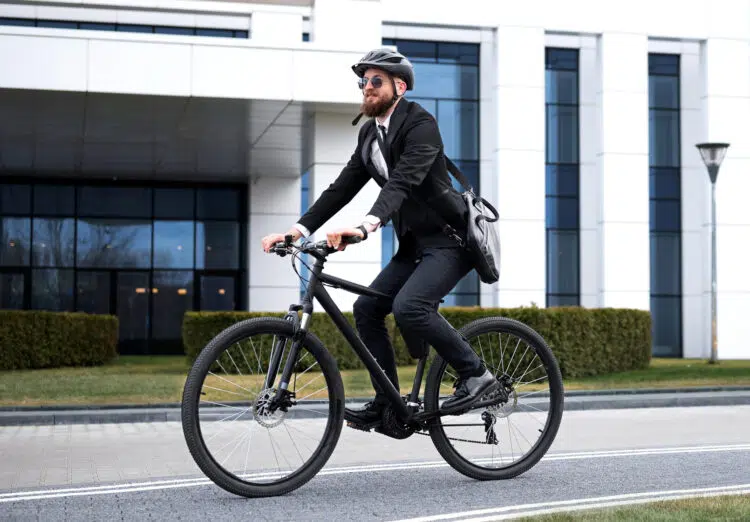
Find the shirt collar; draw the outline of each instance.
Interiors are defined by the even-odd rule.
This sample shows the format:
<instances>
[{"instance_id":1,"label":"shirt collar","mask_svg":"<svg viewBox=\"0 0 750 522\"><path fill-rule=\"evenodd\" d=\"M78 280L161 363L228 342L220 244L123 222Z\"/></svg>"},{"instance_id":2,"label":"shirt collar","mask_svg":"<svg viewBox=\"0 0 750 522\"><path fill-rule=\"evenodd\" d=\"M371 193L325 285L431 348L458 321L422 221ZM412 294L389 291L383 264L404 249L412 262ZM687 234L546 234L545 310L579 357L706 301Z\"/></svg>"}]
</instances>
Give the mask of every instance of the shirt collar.
<instances>
[{"instance_id":1,"label":"shirt collar","mask_svg":"<svg viewBox=\"0 0 750 522\"><path fill-rule=\"evenodd\" d=\"M377 117L376 119L375 117L376 125L380 126L382 125L385 129L386 133L387 133L389 126L390 120L393 113L392 111L381 124Z\"/></svg>"}]
</instances>

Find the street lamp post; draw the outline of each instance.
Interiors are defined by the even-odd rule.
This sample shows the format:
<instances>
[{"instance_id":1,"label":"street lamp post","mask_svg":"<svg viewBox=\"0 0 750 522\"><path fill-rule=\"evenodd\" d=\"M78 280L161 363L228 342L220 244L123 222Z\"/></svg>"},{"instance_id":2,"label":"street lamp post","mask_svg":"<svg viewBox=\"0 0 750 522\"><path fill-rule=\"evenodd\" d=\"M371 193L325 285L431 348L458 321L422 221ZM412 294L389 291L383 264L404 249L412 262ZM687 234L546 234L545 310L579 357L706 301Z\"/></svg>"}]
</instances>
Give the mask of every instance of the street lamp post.
<instances>
[{"instance_id":1,"label":"street lamp post","mask_svg":"<svg viewBox=\"0 0 750 522\"><path fill-rule=\"evenodd\" d=\"M696 145L707 168L711 185L711 325L712 341L710 363L714 365L717 361L717 308L716 247L716 211L715 188L717 178L720 166L724 158L729 145L728 143L700 143Z\"/></svg>"}]
</instances>

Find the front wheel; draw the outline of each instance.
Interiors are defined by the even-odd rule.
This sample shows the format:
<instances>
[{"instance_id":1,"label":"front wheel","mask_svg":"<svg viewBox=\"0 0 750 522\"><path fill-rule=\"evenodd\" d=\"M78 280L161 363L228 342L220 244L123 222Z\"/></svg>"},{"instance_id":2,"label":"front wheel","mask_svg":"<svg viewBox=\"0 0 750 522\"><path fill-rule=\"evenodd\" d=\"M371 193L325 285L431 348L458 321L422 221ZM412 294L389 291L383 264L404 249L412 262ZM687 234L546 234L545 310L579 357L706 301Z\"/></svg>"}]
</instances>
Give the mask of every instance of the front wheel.
<instances>
[{"instance_id":1,"label":"front wheel","mask_svg":"<svg viewBox=\"0 0 750 522\"><path fill-rule=\"evenodd\" d=\"M343 425L344 403L344 388L336 363L317 338L309 333L303 337L288 386L289 398L280 408L271 404L293 344L294 327L291 322L275 318L259 318L240 322L219 333L201 352L188 375L182 398L182 423L186 443L197 465L214 483L234 494L247 497L260 497L281 495L300 487L312 478L326 463L336 446Z\"/></svg>"},{"instance_id":2,"label":"front wheel","mask_svg":"<svg viewBox=\"0 0 750 522\"><path fill-rule=\"evenodd\" d=\"M501 384L501 391L493 392L494 402L459 415L448 415L437 417L430 426L430 435L437 450L452 467L461 473L477 480L494 480L511 478L526 472L544 456L555 438L561 421L563 409L563 389L561 373L555 357L541 336L531 328L517 321L500 317L492 317L473 321L460 330L485 365ZM442 399L453 393L457 378L455 373L440 356L436 356L429 371L425 391L425 413L438 412ZM491 403L491 397L481 399Z\"/></svg>"}]
</instances>

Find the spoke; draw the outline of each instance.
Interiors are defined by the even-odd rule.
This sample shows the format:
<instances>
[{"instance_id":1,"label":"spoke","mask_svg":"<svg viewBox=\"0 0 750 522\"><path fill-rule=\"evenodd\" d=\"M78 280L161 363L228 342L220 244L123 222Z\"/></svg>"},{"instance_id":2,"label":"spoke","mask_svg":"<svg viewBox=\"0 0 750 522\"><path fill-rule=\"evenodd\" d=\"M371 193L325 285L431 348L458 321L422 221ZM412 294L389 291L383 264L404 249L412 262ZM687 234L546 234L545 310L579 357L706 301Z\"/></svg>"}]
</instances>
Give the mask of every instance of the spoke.
<instances>
[{"instance_id":1,"label":"spoke","mask_svg":"<svg viewBox=\"0 0 750 522\"><path fill-rule=\"evenodd\" d=\"M302 463L303 466L305 462L295 442L293 437L291 435L288 428L284 422L283 424L284 428L286 431L293 445L299 456Z\"/></svg>"},{"instance_id":2,"label":"spoke","mask_svg":"<svg viewBox=\"0 0 750 522\"><path fill-rule=\"evenodd\" d=\"M311 409L309 408L300 407L299 405L296 405L292 408L295 410L307 411L313 413L315 413L322 416L327 418L329 416L329 412L324 413L320 411Z\"/></svg>"},{"instance_id":3,"label":"spoke","mask_svg":"<svg viewBox=\"0 0 750 522\"><path fill-rule=\"evenodd\" d=\"M210 389L230 394L235 395L242 397L247 398L246 395L222 389L217 388L207 385L204 384L204 387ZM204 401L207 402L209 401Z\"/></svg>"},{"instance_id":4,"label":"spoke","mask_svg":"<svg viewBox=\"0 0 750 522\"><path fill-rule=\"evenodd\" d=\"M522 380L529 372L529 368L534 361L539 357L536 353L534 357L534 358L531 359L524 372L518 379L518 381L522 381ZM543 362L541 362L539 366L535 367L532 371L536 371L535 370L540 367L543 367Z\"/></svg>"},{"instance_id":5,"label":"spoke","mask_svg":"<svg viewBox=\"0 0 750 522\"><path fill-rule=\"evenodd\" d=\"M252 423L248 431L249 432L248 443L248 448L247 448L245 460L243 474L247 474L247 469L249 457L250 450L252 446L251 445L253 426L254 426Z\"/></svg>"},{"instance_id":6,"label":"spoke","mask_svg":"<svg viewBox=\"0 0 750 522\"><path fill-rule=\"evenodd\" d=\"M306 383L302 388L295 390L295 394L296 393L304 389L324 375L323 374L322 371L318 376L311 380Z\"/></svg>"},{"instance_id":7,"label":"spoke","mask_svg":"<svg viewBox=\"0 0 750 522\"><path fill-rule=\"evenodd\" d=\"M525 382L520 382L516 383L515 388L516 390L522 386L523 386L546 379L548 375L545 375L541 377L531 381Z\"/></svg>"},{"instance_id":8,"label":"spoke","mask_svg":"<svg viewBox=\"0 0 750 522\"><path fill-rule=\"evenodd\" d=\"M227 349L226 352L232 363L235 367L239 375L241 376L243 375L239 368L232 357L229 349Z\"/></svg>"},{"instance_id":9,"label":"spoke","mask_svg":"<svg viewBox=\"0 0 750 522\"><path fill-rule=\"evenodd\" d=\"M251 394L252 396L252 392L249 390L233 382L228 380L221 376L213 373L214 372L209 372L209 374L214 376L217 378L237 387Z\"/></svg>"},{"instance_id":10,"label":"spoke","mask_svg":"<svg viewBox=\"0 0 750 522\"><path fill-rule=\"evenodd\" d=\"M263 374L261 361L259 357L253 341L254 340L250 339L249 340L253 349L254 354L258 363L258 368L259 370L258 374L261 375ZM276 337L274 334L274 339L275 341ZM273 347L275 343L272 343L272 347Z\"/></svg>"},{"instance_id":11,"label":"spoke","mask_svg":"<svg viewBox=\"0 0 750 522\"><path fill-rule=\"evenodd\" d=\"M221 433L223 433L226 428L230 425L235 422L246 412L250 410L250 407L245 410L228 416L221 420L216 422L220 423L224 423L225 420L230 418L235 417L234 419L224 424L223 424L222 428L206 440L206 443L210 442L215 437Z\"/></svg>"},{"instance_id":12,"label":"spoke","mask_svg":"<svg viewBox=\"0 0 750 522\"><path fill-rule=\"evenodd\" d=\"M526 349L521 357L518 362L511 375L511 380L520 366L524 358L530 347L527 343Z\"/></svg>"},{"instance_id":13,"label":"spoke","mask_svg":"<svg viewBox=\"0 0 750 522\"><path fill-rule=\"evenodd\" d=\"M209 401L205 400L207 401L202 401L202 404L210 404L227 408L236 409L243 409L243 407L238 406L234 406L216 402ZM247 411L247 408L245 408L245 411Z\"/></svg>"},{"instance_id":14,"label":"spoke","mask_svg":"<svg viewBox=\"0 0 750 522\"><path fill-rule=\"evenodd\" d=\"M307 398L320 392L327 389L328 388L327 385L322 388L311 393L297 400L300 401L307 399Z\"/></svg>"}]
</instances>

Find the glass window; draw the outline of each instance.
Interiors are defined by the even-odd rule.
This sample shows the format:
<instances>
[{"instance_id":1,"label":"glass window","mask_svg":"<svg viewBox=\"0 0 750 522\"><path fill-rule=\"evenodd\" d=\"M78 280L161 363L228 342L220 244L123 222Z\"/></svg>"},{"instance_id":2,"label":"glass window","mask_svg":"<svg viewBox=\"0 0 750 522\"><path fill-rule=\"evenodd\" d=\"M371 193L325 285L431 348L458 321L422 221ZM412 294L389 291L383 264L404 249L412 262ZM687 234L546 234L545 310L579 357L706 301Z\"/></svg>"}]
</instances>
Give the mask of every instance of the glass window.
<instances>
[{"instance_id":1,"label":"glass window","mask_svg":"<svg viewBox=\"0 0 750 522\"><path fill-rule=\"evenodd\" d=\"M77 22L62 21L42 20L38 20L37 27L52 28L77 29Z\"/></svg>"},{"instance_id":2,"label":"glass window","mask_svg":"<svg viewBox=\"0 0 750 522\"><path fill-rule=\"evenodd\" d=\"M31 218L20 218L2 217L0 220L0 266L27 266L30 261L30 255L31 247L30 243L31 229Z\"/></svg>"},{"instance_id":3,"label":"glass window","mask_svg":"<svg viewBox=\"0 0 750 522\"><path fill-rule=\"evenodd\" d=\"M671 110L649 110L650 128L650 145L649 152L651 166L679 167L680 163L680 137L679 133L680 121L680 116L679 111Z\"/></svg>"},{"instance_id":4,"label":"glass window","mask_svg":"<svg viewBox=\"0 0 750 522\"><path fill-rule=\"evenodd\" d=\"M239 219L239 191L234 189L218 188L198 189L197 200L197 219Z\"/></svg>"},{"instance_id":5,"label":"glass window","mask_svg":"<svg viewBox=\"0 0 750 522\"><path fill-rule=\"evenodd\" d=\"M110 31L115 31L115 24L97 23L81 22L79 25L79 29L84 30L89 30Z\"/></svg>"},{"instance_id":6,"label":"glass window","mask_svg":"<svg viewBox=\"0 0 750 522\"><path fill-rule=\"evenodd\" d=\"M578 231L571 232L557 231L547 231L548 260L547 267L548 293L553 294L569 294L576 295L579 291L579 238Z\"/></svg>"},{"instance_id":7,"label":"glass window","mask_svg":"<svg viewBox=\"0 0 750 522\"><path fill-rule=\"evenodd\" d=\"M442 63L456 63L470 65L479 65L479 47L477 44L461 43L446 43L440 42L437 46L437 53L438 61Z\"/></svg>"},{"instance_id":8,"label":"glass window","mask_svg":"<svg viewBox=\"0 0 750 522\"><path fill-rule=\"evenodd\" d=\"M205 275L200 277L200 309L217 311L224 310L232 310L236 309L235 293L235 278L231 276L219 276Z\"/></svg>"},{"instance_id":9,"label":"glass window","mask_svg":"<svg viewBox=\"0 0 750 522\"><path fill-rule=\"evenodd\" d=\"M249 38L249 32L246 30L237 30L235 31L234 32L234 37L237 38Z\"/></svg>"},{"instance_id":10,"label":"glass window","mask_svg":"<svg viewBox=\"0 0 750 522\"><path fill-rule=\"evenodd\" d=\"M681 180L680 178L681 172L679 168L650 168L650 198L680 199L681 185Z\"/></svg>"},{"instance_id":11,"label":"glass window","mask_svg":"<svg viewBox=\"0 0 750 522\"><path fill-rule=\"evenodd\" d=\"M681 230L680 201L664 200L653 201L650 201L650 223L652 231L660 231L665 232Z\"/></svg>"},{"instance_id":12,"label":"glass window","mask_svg":"<svg viewBox=\"0 0 750 522\"><path fill-rule=\"evenodd\" d=\"M548 228L561 229L578 229L579 225L579 202L577 197L560 197L546 196L546 225Z\"/></svg>"},{"instance_id":13,"label":"glass window","mask_svg":"<svg viewBox=\"0 0 750 522\"><path fill-rule=\"evenodd\" d=\"M223 37L233 38L233 30L219 29L205 29L199 28L194 31L197 36Z\"/></svg>"},{"instance_id":14,"label":"glass window","mask_svg":"<svg viewBox=\"0 0 750 522\"><path fill-rule=\"evenodd\" d=\"M442 98L465 99L474 100L478 99L479 78L478 67L472 66L446 64L414 63L415 74L417 79L414 90L410 92L411 96L416 97Z\"/></svg>"},{"instance_id":15,"label":"glass window","mask_svg":"<svg viewBox=\"0 0 750 522\"><path fill-rule=\"evenodd\" d=\"M546 165L546 194L552 196L564 196L577 197L579 194L579 165Z\"/></svg>"},{"instance_id":16,"label":"glass window","mask_svg":"<svg viewBox=\"0 0 750 522\"><path fill-rule=\"evenodd\" d=\"M72 216L75 214L75 190L73 186L59 185L35 185L33 191L34 211L34 215Z\"/></svg>"},{"instance_id":17,"label":"glass window","mask_svg":"<svg viewBox=\"0 0 750 522\"><path fill-rule=\"evenodd\" d=\"M578 70L578 49L554 48L548 48L546 51L546 68L557 70Z\"/></svg>"},{"instance_id":18,"label":"glass window","mask_svg":"<svg viewBox=\"0 0 750 522\"><path fill-rule=\"evenodd\" d=\"M117 24L117 31L125 32L140 33L154 33L154 27L149 25L127 24Z\"/></svg>"},{"instance_id":19,"label":"glass window","mask_svg":"<svg viewBox=\"0 0 750 522\"><path fill-rule=\"evenodd\" d=\"M546 102L552 104L578 104L578 73L574 70L548 70L546 72Z\"/></svg>"},{"instance_id":20,"label":"glass window","mask_svg":"<svg viewBox=\"0 0 750 522\"><path fill-rule=\"evenodd\" d=\"M393 226L390 222L381 229L382 240L381 251L381 266L385 267L390 262L396 251L394 246L395 234L393 228Z\"/></svg>"},{"instance_id":21,"label":"glass window","mask_svg":"<svg viewBox=\"0 0 750 522\"><path fill-rule=\"evenodd\" d=\"M419 41L413 40L409 41L384 39L382 44L390 46L397 46L398 51L408 58L412 63L435 62L437 53L437 44L433 42Z\"/></svg>"},{"instance_id":22,"label":"glass window","mask_svg":"<svg viewBox=\"0 0 750 522\"><path fill-rule=\"evenodd\" d=\"M186 310L192 310L193 294L193 271L154 271L153 276L153 317L152 336L156 339L180 339L183 317Z\"/></svg>"},{"instance_id":23,"label":"glass window","mask_svg":"<svg viewBox=\"0 0 750 522\"><path fill-rule=\"evenodd\" d=\"M650 311L652 315L652 330L653 346L652 353L654 357L681 356L681 297L676 297L651 297L650 304Z\"/></svg>"},{"instance_id":24,"label":"glass window","mask_svg":"<svg viewBox=\"0 0 750 522\"><path fill-rule=\"evenodd\" d=\"M32 284L31 309L54 311L73 311L73 292L74 270L70 269L34 269L32 272Z\"/></svg>"},{"instance_id":25,"label":"glass window","mask_svg":"<svg viewBox=\"0 0 750 522\"><path fill-rule=\"evenodd\" d=\"M421 106L434 117L437 118L438 115L437 110L437 101L436 99L409 97L410 100L417 103Z\"/></svg>"},{"instance_id":26,"label":"glass window","mask_svg":"<svg viewBox=\"0 0 750 522\"><path fill-rule=\"evenodd\" d=\"M4 18L0 18L0 25L11 26L30 26L32 27L36 25L35 20L31 19Z\"/></svg>"},{"instance_id":27,"label":"glass window","mask_svg":"<svg viewBox=\"0 0 750 522\"><path fill-rule=\"evenodd\" d=\"M477 192L479 185L479 161L461 160L456 160L454 162L460 171L468 180ZM452 181L454 188L460 192L465 190L455 177L449 171L449 175Z\"/></svg>"},{"instance_id":28,"label":"glass window","mask_svg":"<svg viewBox=\"0 0 750 522\"><path fill-rule=\"evenodd\" d=\"M194 28L184 27L173 27L161 26L157 26L153 29L155 33L163 34L184 35L192 35L196 32Z\"/></svg>"},{"instance_id":29,"label":"glass window","mask_svg":"<svg viewBox=\"0 0 750 522\"><path fill-rule=\"evenodd\" d=\"M2 184L0 187L0 214L10 214L31 215L31 187L28 185Z\"/></svg>"},{"instance_id":30,"label":"glass window","mask_svg":"<svg viewBox=\"0 0 750 522\"><path fill-rule=\"evenodd\" d=\"M77 311L95 314L108 314L112 311L110 307L111 279L110 272L78 271L77 276Z\"/></svg>"},{"instance_id":31,"label":"glass window","mask_svg":"<svg viewBox=\"0 0 750 522\"><path fill-rule=\"evenodd\" d=\"M150 272L118 272L116 279L116 314L118 318L121 349L120 353L144 353L147 347L147 341L149 337L149 328L151 316L149 299L150 281Z\"/></svg>"},{"instance_id":32,"label":"glass window","mask_svg":"<svg viewBox=\"0 0 750 522\"><path fill-rule=\"evenodd\" d=\"M24 296L25 290L24 277L24 273L0 272L0 309L6 309L19 310L24 308Z\"/></svg>"},{"instance_id":33,"label":"glass window","mask_svg":"<svg viewBox=\"0 0 750 522\"><path fill-rule=\"evenodd\" d=\"M193 219L195 214L194 209L195 205L194 196L195 191L193 189L173 188L156 188L154 191L154 218L160 218L183 219Z\"/></svg>"},{"instance_id":34,"label":"glass window","mask_svg":"<svg viewBox=\"0 0 750 522\"><path fill-rule=\"evenodd\" d=\"M305 42L309 42L310 40L310 34L307 32L303 32L302 35L302 41Z\"/></svg>"},{"instance_id":35,"label":"glass window","mask_svg":"<svg viewBox=\"0 0 750 522\"><path fill-rule=\"evenodd\" d=\"M74 266L75 222L74 218L33 218L33 255L32 262L34 266L40 266L61 267Z\"/></svg>"},{"instance_id":36,"label":"glass window","mask_svg":"<svg viewBox=\"0 0 750 522\"><path fill-rule=\"evenodd\" d=\"M547 163L578 163L579 154L578 135L578 106L556 106L552 105L547 107Z\"/></svg>"},{"instance_id":37,"label":"glass window","mask_svg":"<svg viewBox=\"0 0 750 522\"><path fill-rule=\"evenodd\" d=\"M196 269L239 269L239 224L232 222L198 222L196 228Z\"/></svg>"},{"instance_id":38,"label":"glass window","mask_svg":"<svg viewBox=\"0 0 750 522\"><path fill-rule=\"evenodd\" d=\"M578 306L579 304L579 295L562 295L548 294L547 299L547 307L555 307Z\"/></svg>"},{"instance_id":39,"label":"glass window","mask_svg":"<svg viewBox=\"0 0 750 522\"><path fill-rule=\"evenodd\" d=\"M452 159L478 160L479 154L478 124L479 120L478 109L478 102L467 101L438 100L438 121L444 144L445 154Z\"/></svg>"},{"instance_id":40,"label":"glass window","mask_svg":"<svg viewBox=\"0 0 750 522\"><path fill-rule=\"evenodd\" d=\"M679 77L669 76L649 76L649 107L663 109L679 109L680 105L679 94Z\"/></svg>"},{"instance_id":41,"label":"glass window","mask_svg":"<svg viewBox=\"0 0 750 522\"><path fill-rule=\"evenodd\" d=\"M194 221L154 221L154 268L193 268L194 244Z\"/></svg>"},{"instance_id":42,"label":"glass window","mask_svg":"<svg viewBox=\"0 0 750 522\"><path fill-rule=\"evenodd\" d=\"M78 191L78 214L83 216L100 217L118 217L122 218L151 217L152 201L151 189L144 187L83 186Z\"/></svg>"},{"instance_id":43,"label":"glass window","mask_svg":"<svg viewBox=\"0 0 750 522\"><path fill-rule=\"evenodd\" d=\"M679 67L680 59L679 55L659 54L651 53L649 56L649 75L666 75L679 76Z\"/></svg>"},{"instance_id":44,"label":"glass window","mask_svg":"<svg viewBox=\"0 0 750 522\"><path fill-rule=\"evenodd\" d=\"M681 248L680 233L650 233L651 253L651 267L650 271L651 285L651 294L670 295L681 295L681 289Z\"/></svg>"},{"instance_id":45,"label":"glass window","mask_svg":"<svg viewBox=\"0 0 750 522\"><path fill-rule=\"evenodd\" d=\"M149 268L151 264L151 233L152 229L150 221L121 220L113 219L79 219L77 225L77 266L97 268L115 268L130 267Z\"/></svg>"},{"instance_id":46,"label":"glass window","mask_svg":"<svg viewBox=\"0 0 750 522\"><path fill-rule=\"evenodd\" d=\"M476 304L476 295L479 289L479 281L477 272L473 270L461 279L451 291L449 295L451 294L455 296L471 296L474 300L471 304Z\"/></svg>"}]
</instances>

